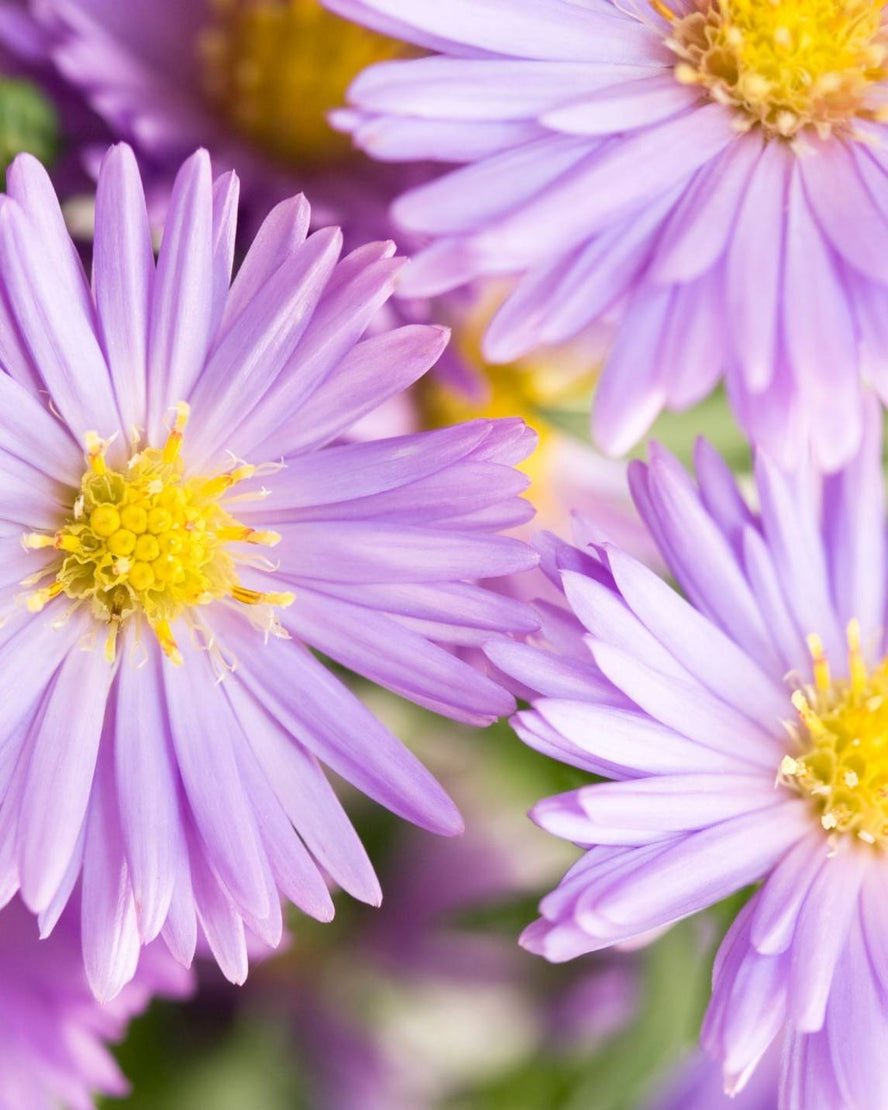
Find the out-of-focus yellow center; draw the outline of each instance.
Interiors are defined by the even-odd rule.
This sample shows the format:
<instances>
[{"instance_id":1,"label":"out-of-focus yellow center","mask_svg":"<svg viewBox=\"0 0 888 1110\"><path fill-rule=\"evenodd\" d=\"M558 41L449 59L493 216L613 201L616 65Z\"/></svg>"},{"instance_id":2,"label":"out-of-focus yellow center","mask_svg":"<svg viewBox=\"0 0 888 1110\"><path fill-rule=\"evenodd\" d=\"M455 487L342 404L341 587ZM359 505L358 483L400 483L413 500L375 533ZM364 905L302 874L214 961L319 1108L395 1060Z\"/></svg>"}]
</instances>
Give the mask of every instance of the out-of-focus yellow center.
<instances>
[{"instance_id":1,"label":"out-of-focus yellow center","mask_svg":"<svg viewBox=\"0 0 888 1110\"><path fill-rule=\"evenodd\" d=\"M176 664L182 661L169 625L187 610L226 597L247 605L287 606L294 599L290 593L260 593L239 585L235 557L227 547L236 541L273 547L280 539L279 533L255 530L238 522L224 507L224 496L231 487L255 474L258 468L245 464L213 476L186 477L180 452L189 406L179 404L175 424L162 448L147 447L133 454L122 472L109 468L105 456L107 445L93 432L87 436L87 466L70 515L57 533L27 533L22 540L28 549L56 549L61 560L36 576L39 580L51 573L54 580L27 596L28 609L35 612L60 595L89 604L94 618L107 625L106 656L113 662L120 624L132 616L143 615L166 653Z\"/></svg>"},{"instance_id":2,"label":"out-of-focus yellow center","mask_svg":"<svg viewBox=\"0 0 888 1110\"><path fill-rule=\"evenodd\" d=\"M344 104L346 89L359 72L373 63L407 55L409 47L328 13L317 0L212 0L210 18L197 43L205 93L212 105L239 132L269 156L283 164L303 168L321 168L337 164L348 156L352 147L348 138L331 129L326 120L327 112Z\"/></svg>"},{"instance_id":3,"label":"out-of-focus yellow center","mask_svg":"<svg viewBox=\"0 0 888 1110\"><path fill-rule=\"evenodd\" d=\"M799 717L792 727L799 751L784 757L779 769L783 781L810 799L824 831L852 834L866 843L888 848L888 659L870 670L862 657L858 624L854 620L848 627L848 678L833 679L818 636L808 637L814 665L814 684L794 693L792 702Z\"/></svg>"},{"instance_id":4,"label":"out-of-focus yellow center","mask_svg":"<svg viewBox=\"0 0 888 1110\"><path fill-rule=\"evenodd\" d=\"M538 447L519 467L531 481L530 497L540 512L551 495L548 481L555 441L562 433L555 417L577 410L587 414L598 371L579 344L566 344L508 364L492 364L486 361L482 352L482 338L490 320L501 303L506 290L492 289L479 299L472 312L453 327L453 348L465 365L477 373L473 388L451 382L431 373L419 382L418 391L421 416L425 427L439 427L478 418L493 419L520 416L532 426L538 435Z\"/></svg>"},{"instance_id":5,"label":"out-of-focus yellow center","mask_svg":"<svg viewBox=\"0 0 888 1110\"><path fill-rule=\"evenodd\" d=\"M835 127L847 126L854 118L881 118L881 106L868 100L871 85L885 79L886 37L882 22L883 0L696 0L695 9L680 19L662 0L650 0L655 8L673 23L667 44L679 58L675 73L680 82L702 86L715 100L737 109L739 127L761 126L768 133L790 138L809 125L825 138Z\"/></svg>"}]
</instances>

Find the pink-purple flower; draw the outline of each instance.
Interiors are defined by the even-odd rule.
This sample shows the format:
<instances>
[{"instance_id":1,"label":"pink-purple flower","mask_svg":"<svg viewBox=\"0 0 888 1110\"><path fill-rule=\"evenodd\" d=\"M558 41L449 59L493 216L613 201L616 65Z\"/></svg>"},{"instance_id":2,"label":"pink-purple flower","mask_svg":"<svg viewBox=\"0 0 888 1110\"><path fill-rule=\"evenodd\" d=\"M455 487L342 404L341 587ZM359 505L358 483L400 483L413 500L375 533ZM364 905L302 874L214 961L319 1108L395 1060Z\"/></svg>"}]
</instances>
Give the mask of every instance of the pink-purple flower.
<instances>
[{"instance_id":1,"label":"pink-purple flower","mask_svg":"<svg viewBox=\"0 0 888 1110\"><path fill-rule=\"evenodd\" d=\"M791 464L809 441L826 469L836 469L855 452L861 435L860 381L866 377L888 398L888 162L885 157L886 37L881 3L747 0L443 0L324 0L330 9L434 54L372 66L350 87L350 108L332 117L362 148L382 160L433 159L446 164L438 179L408 191L395 205L394 218L407 231L433 237L402 284L405 295L438 294L482 275L516 275L516 288L487 331L485 352L493 361L508 361L532 348L565 340L595 321L611 321L618 330L596 400L592 428L601 447L620 454L637 442L662 408L683 409L703 398L723 376L741 423L778 459Z\"/></svg>"},{"instance_id":2,"label":"pink-purple flower","mask_svg":"<svg viewBox=\"0 0 888 1110\"><path fill-rule=\"evenodd\" d=\"M193 987L192 975L175 963L161 943L153 944L142 953L134 979L109 1004L101 1005L93 997L84 972L80 949L80 921L76 905L68 907L49 939L39 940L35 920L18 899L4 909L0 918L0 1104L4 1110L93 1110L95 1095L122 1096L128 1092L128 1084L107 1046L123 1037L129 1020L144 1011L155 994L178 999L187 995Z\"/></svg>"},{"instance_id":3,"label":"pink-purple flower","mask_svg":"<svg viewBox=\"0 0 888 1110\"><path fill-rule=\"evenodd\" d=\"M888 808L886 608L886 545L879 409L871 406L860 451L843 471L826 477L810 464L787 476L761 451L756 457L754 506L742 495L723 461L702 442L698 445L696 484L671 455L653 445L649 465L631 464L635 501L684 597L634 558L608 545L580 550L551 539L544 544L546 568L563 589L566 606L542 606L546 644L490 646L490 658L523 687L533 704L514 718L524 742L566 763L612 780L545 800L533 811L536 822L587 851L541 905L542 917L523 935L526 948L557 961L628 941L640 941L743 888L756 886L719 949L703 1046L723 1063L727 1091L740 1091L770 1044L784 1034L781 1107L869 1108L888 1104L888 1075L884 1067L888 973L886 920Z\"/></svg>"},{"instance_id":4,"label":"pink-purple flower","mask_svg":"<svg viewBox=\"0 0 888 1110\"><path fill-rule=\"evenodd\" d=\"M144 174L149 167L158 187L158 209L162 182L195 147L208 147L217 166L235 169L241 176L250 219L261 218L274 202L302 189L312 196L314 226L343 225L349 247L386 233L385 208L394 194L396 173L354 153L348 140L329 126L325 115L340 103L350 79L370 62L404 55L410 48L327 13L318 0L156 0L119 4L109 0L37 0L30 5L48 40L56 72L103 117L114 136L134 146Z\"/></svg>"},{"instance_id":5,"label":"pink-purple flower","mask_svg":"<svg viewBox=\"0 0 888 1110\"><path fill-rule=\"evenodd\" d=\"M324 921L333 915L327 877L361 900L377 903L381 895L371 864L324 774L323 765L406 819L443 834L460 831L460 815L431 775L310 649L415 702L467 723L486 724L513 708L511 695L460 657L462 647L535 626L533 613L476 583L529 568L536 559L523 542L498 534L528 519L524 477L514 469L535 439L519 419L485 420L413 436L353 444L337 442L355 421L423 375L447 343L444 329L416 325L364 335L404 264L391 243L370 243L341 258L341 233L333 227L307 237L310 209L300 196L272 210L231 282L238 186L233 173L213 179L205 151L189 158L177 178L156 264L139 176L131 149L119 145L108 153L99 176L92 281L82 271L45 171L27 155L14 162L0 206L0 614L0 738L0 900L18 891L47 930L79 882L83 893L83 959L96 996L111 998L134 974L140 946L161 935L180 962L190 963L199 928L229 979L245 978L249 935L275 947L282 937L281 895Z\"/></svg>"}]
</instances>

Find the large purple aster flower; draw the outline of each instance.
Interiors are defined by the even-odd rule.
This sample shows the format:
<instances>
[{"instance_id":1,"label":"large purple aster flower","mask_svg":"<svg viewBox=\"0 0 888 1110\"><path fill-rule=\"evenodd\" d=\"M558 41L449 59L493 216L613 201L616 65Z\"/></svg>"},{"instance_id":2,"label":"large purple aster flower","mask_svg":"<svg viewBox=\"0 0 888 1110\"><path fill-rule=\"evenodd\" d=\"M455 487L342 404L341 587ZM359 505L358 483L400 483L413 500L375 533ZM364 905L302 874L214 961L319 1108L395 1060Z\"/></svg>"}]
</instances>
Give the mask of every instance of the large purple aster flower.
<instances>
[{"instance_id":1,"label":"large purple aster flower","mask_svg":"<svg viewBox=\"0 0 888 1110\"><path fill-rule=\"evenodd\" d=\"M382 159L434 159L464 165L402 196L393 213L404 229L436 237L403 283L404 294L430 295L487 274L516 274L522 279L486 334L486 353L494 361L507 361L537 345L562 341L595 320L611 317L620 327L596 401L593 428L603 448L621 454L637 441L663 406L683 409L706 395L723 372L741 421L753 436L790 461L809 436L824 466L835 468L855 452L861 429L859 378L868 374L888 398L888 160L885 155L886 39L881 4L872 0L649 0L440 0L324 0L332 10L433 51L437 56L385 63L367 70L349 90L353 108L335 117L362 148Z\"/></svg>"},{"instance_id":2,"label":"large purple aster flower","mask_svg":"<svg viewBox=\"0 0 888 1110\"><path fill-rule=\"evenodd\" d=\"M226 975L242 981L247 963L244 927L273 946L281 939L280 893L320 919L333 915L323 871L354 896L376 903L381 895L372 869L321 770L321 762L399 815L443 834L461 829L456 808L428 773L308 649L307 645L411 700L463 721L481 725L510 710L512 697L460 659L455 648L535 624L532 613L473 583L527 568L535 558L523 543L496 533L524 521L533 510L518 496L527 480L513 469L535 438L519 420L484 421L391 440L330 446L355 420L423 374L447 342L442 328L411 326L361 339L403 265L390 244L370 244L341 259L337 228L306 236L310 210L298 197L272 211L230 286L237 186L233 174L212 181L209 158L199 151L180 170L155 266L139 176L129 147L111 150L99 178L92 286L80 268L45 172L28 156L14 162L0 207L0 544L0 674L0 899L17 891L46 924L83 878L85 965L97 995L111 997L133 973L139 945L162 933L176 957L190 961L199 922Z\"/></svg>"},{"instance_id":3,"label":"large purple aster flower","mask_svg":"<svg viewBox=\"0 0 888 1110\"><path fill-rule=\"evenodd\" d=\"M761 884L737 917L718 954L703 1045L723 1061L728 1090L740 1089L770 1043L785 1029L783 1107L862 1109L888 1105L884 1044L888 1026L888 753L888 672L885 615L888 576L878 410L869 409L861 451L844 471L824 479L811 467L788 479L761 453L756 460L757 511L748 506L718 455L699 445L696 486L671 456L653 447L650 465L631 464L636 502L685 598L630 556L608 547L583 551L553 543L546 557L572 611L545 609L550 650L522 645L489 647L491 658L530 690L534 706L518 715L514 725L526 743L570 764L617 781L583 788L538 804L534 817L542 826L589 849L542 905L543 917L524 934L525 946L555 961L644 936L752 884Z\"/></svg>"},{"instance_id":4,"label":"large purple aster flower","mask_svg":"<svg viewBox=\"0 0 888 1110\"><path fill-rule=\"evenodd\" d=\"M39 941L33 918L17 898L0 915L0 1104L4 1110L93 1110L93 1094L123 1096L129 1088L106 1045L122 1038L129 1020L145 1010L153 996L184 997L192 988L192 976L175 963L159 941L143 951L135 977L110 1004L100 1005L92 996L84 971L80 951L80 921L74 905L65 911L51 938Z\"/></svg>"}]
</instances>

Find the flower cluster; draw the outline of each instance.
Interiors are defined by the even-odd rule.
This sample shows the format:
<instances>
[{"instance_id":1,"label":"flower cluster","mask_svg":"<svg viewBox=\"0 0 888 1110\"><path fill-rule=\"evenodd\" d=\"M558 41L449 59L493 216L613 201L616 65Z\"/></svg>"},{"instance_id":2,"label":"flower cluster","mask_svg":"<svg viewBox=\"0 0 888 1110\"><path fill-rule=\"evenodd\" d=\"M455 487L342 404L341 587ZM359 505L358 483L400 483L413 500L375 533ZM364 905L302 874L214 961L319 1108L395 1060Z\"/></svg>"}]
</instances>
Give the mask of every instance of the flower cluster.
<instances>
[{"instance_id":1,"label":"flower cluster","mask_svg":"<svg viewBox=\"0 0 888 1110\"><path fill-rule=\"evenodd\" d=\"M888 562L881 433L888 388L888 22L882 0L0 0L0 854L0 1108L83 1107L126 1086L106 1047L155 994L185 995L196 952L241 985L252 958L283 947L287 906L328 923L337 888L375 907L381 882L339 794L449 837L464 821L438 777L475 775L485 745L459 770L430 715L478 728L508 717L539 769L536 796L567 766L574 786L535 804L533 821L582 852L521 937L525 948L556 964L614 947L655 951L701 916L694 951L717 950L701 1042L712 1063L680 1040L635 1093L649 1106L716 1106L725 1092L783 1110L875 1110L888 1104L882 1047L888 1027ZM460 890L508 895L509 852L500 844L466 866L443 844L420 867L410 846L396 875L397 961L404 979L457 951L429 941L453 871ZM599 1042L645 1022L643 959L612 992L607 964L566 992ZM304 1041L345 1040L376 1061L387 1052L321 994L313 968ZM498 777L477 773L473 811L499 799ZM329 1089L366 1091L346 1058ZM543 1041L577 1025L549 1011ZM625 459L657 421L647 461ZM426 721L419 755L397 738ZM522 975L517 948L508 962L510 990Z\"/></svg>"}]
</instances>

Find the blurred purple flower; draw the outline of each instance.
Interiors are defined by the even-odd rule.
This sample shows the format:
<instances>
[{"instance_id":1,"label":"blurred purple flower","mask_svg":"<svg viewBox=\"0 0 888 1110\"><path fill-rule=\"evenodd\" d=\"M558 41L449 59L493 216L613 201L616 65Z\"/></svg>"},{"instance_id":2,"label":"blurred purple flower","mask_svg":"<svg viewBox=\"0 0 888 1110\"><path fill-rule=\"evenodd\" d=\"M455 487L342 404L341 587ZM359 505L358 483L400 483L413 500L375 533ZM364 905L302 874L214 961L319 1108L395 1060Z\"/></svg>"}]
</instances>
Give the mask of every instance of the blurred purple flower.
<instances>
[{"instance_id":1,"label":"blurred purple flower","mask_svg":"<svg viewBox=\"0 0 888 1110\"><path fill-rule=\"evenodd\" d=\"M451 1098L503 1077L532 1057L591 1054L633 1017L638 997L637 960L617 955L589 961L574 981L538 974L507 928L480 926L476 916L507 911L516 897L523 900L551 880L563 864L564 850L524 820L510 793L514 783L493 794L483 780L498 774L482 761L472 760L457 778L458 797L468 822L465 836L446 844L407 829L385 860L383 908L350 933L349 944L331 959L294 966L302 972L294 983L276 984L286 1008L294 1014L298 1053L312 1079L314 1102L341 1110L386 1107L408 1110L444 1105ZM460 761L461 738L453 736L450 743ZM493 1022L498 1032L494 1044L486 1035Z\"/></svg>"},{"instance_id":2,"label":"blurred purple flower","mask_svg":"<svg viewBox=\"0 0 888 1110\"><path fill-rule=\"evenodd\" d=\"M405 55L410 48L327 13L317 0L131 0L123 5L110 0L32 0L31 6L52 44L52 57L58 72L99 112L115 136L132 142L143 168L174 170L198 146L208 147L217 166L236 169L243 181L248 218L262 217L272 204L300 189L312 195L314 225L342 224L348 248L388 234L387 205L394 193L397 174L351 151L349 141L328 126L326 112L340 104L349 81L371 61ZM411 167L405 171L416 182L427 175Z\"/></svg>"},{"instance_id":3,"label":"blurred purple flower","mask_svg":"<svg viewBox=\"0 0 888 1110\"><path fill-rule=\"evenodd\" d=\"M662 408L684 409L708 394L723 373L744 428L783 460L791 460L810 436L823 466L834 470L855 452L861 433L860 377L870 377L888 399L888 205L888 160L885 155L886 37L881 5L862 0L832 5L744 0L742 5L686 0L439 0L323 0L330 9L437 55L383 63L360 75L348 94L353 107L332 117L363 149L382 160L430 159L461 166L401 196L394 219L407 232L435 237L402 282L405 295L432 296L484 275L521 275L520 283L486 332L486 354L503 363L542 344L560 343L598 319L612 319L621 325L596 400L592 429L601 448L618 455L633 447Z\"/></svg>"},{"instance_id":4,"label":"blurred purple flower","mask_svg":"<svg viewBox=\"0 0 888 1110\"><path fill-rule=\"evenodd\" d=\"M46 31L30 13L26 0L0 0L0 81L25 82L43 98L57 116L59 134L32 146L22 147L19 140L28 136L20 133L21 122L5 113L0 121L0 172L13 157L24 149L41 156L51 173L54 185L60 196L67 197L82 190L91 190L93 186L86 168L86 162L96 146L106 146L109 134L106 125L87 105L82 95L57 73L51 59L51 40ZM4 127L12 129L4 134Z\"/></svg>"},{"instance_id":5,"label":"blurred purple flower","mask_svg":"<svg viewBox=\"0 0 888 1110\"><path fill-rule=\"evenodd\" d=\"M526 688L534 703L513 722L525 743L566 763L618 781L586 787L539 803L533 817L542 827L589 850L541 905L543 917L524 933L525 947L556 961L631 940L694 913L753 883L763 883L735 920L715 963L712 1000L703 1031L704 1047L723 1062L727 1090L740 1091L770 1043L786 1029L783 1107L888 1106L888 1080L882 1048L886 1032L886 829L888 666L885 659L886 549L879 410L869 407L861 451L843 472L825 479L811 466L787 477L761 452L755 462L758 511L747 505L723 461L704 443L698 444L696 486L672 456L653 445L650 464L632 463L630 473L637 505L685 599L628 554L607 546L580 551L549 539L545 544L547 570L563 590L572 615L554 606L542 610L548 647L490 644L490 658Z\"/></svg>"},{"instance_id":6,"label":"blurred purple flower","mask_svg":"<svg viewBox=\"0 0 888 1110\"><path fill-rule=\"evenodd\" d=\"M454 804L422 766L307 647L415 702L464 722L485 725L515 707L509 693L458 658L457 648L536 626L533 612L474 583L532 567L537 558L525 544L497 533L524 522L533 511L520 495L527 481L512 468L532 448L534 436L519 420L483 421L390 440L331 446L358 418L423 375L447 342L443 328L411 326L361 339L403 264L390 243L371 243L342 258L338 228L306 236L311 213L303 197L283 202L268 217L230 287L238 179L231 173L212 181L209 157L198 151L177 176L160 254L155 266L139 175L129 147L111 149L99 177L92 285L86 281L44 170L27 155L14 162L0 206L0 547L2 551L0 665L7 679L0 711L0 900L18 890L44 924L54 919L82 875L86 972L98 997L111 998L134 973L139 945L161 934L180 961L191 962L199 923L227 977L241 982L248 972L245 928L272 947L281 939L280 893L320 920L334 913L323 873L360 899L378 904L381 893L371 865L321 769L322 763L398 815L445 835L462 829ZM260 553L277 545L275 562Z\"/></svg>"},{"instance_id":7,"label":"blurred purple flower","mask_svg":"<svg viewBox=\"0 0 888 1110\"><path fill-rule=\"evenodd\" d=\"M780 1072L780 1044L776 1043L769 1048L743 1090L733 1097L724 1093L721 1071L714 1061L700 1051L676 1068L673 1074L663 1082L659 1093L644 1110L778 1110L778 1100ZM836 1104L829 1104L830 1110L834 1110Z\"/></svg>"},{"instance_id":8,"label":"blurred purple flower","mask_svg":"<svg viewBox=\"0 0 888 1110\"><path fill-rule=\"evenodd\" d=\"M73 903L64 913L50 938L40 941L33 917L17 898L0 914L0 1104L4 1110L52 1110L61 1106L73 1110L92 1110L94 1094L123 1097L128 1091L128 1084L106 1046L123 1038L129 1020L144 1011L155 994L180 999L193 989L192 975L174 962L162 944L152 943L141 955L135 976L111 1004L101 1005L93 998L84 973L80 949L79 913Z\"/></svg>"}]
</instances>

